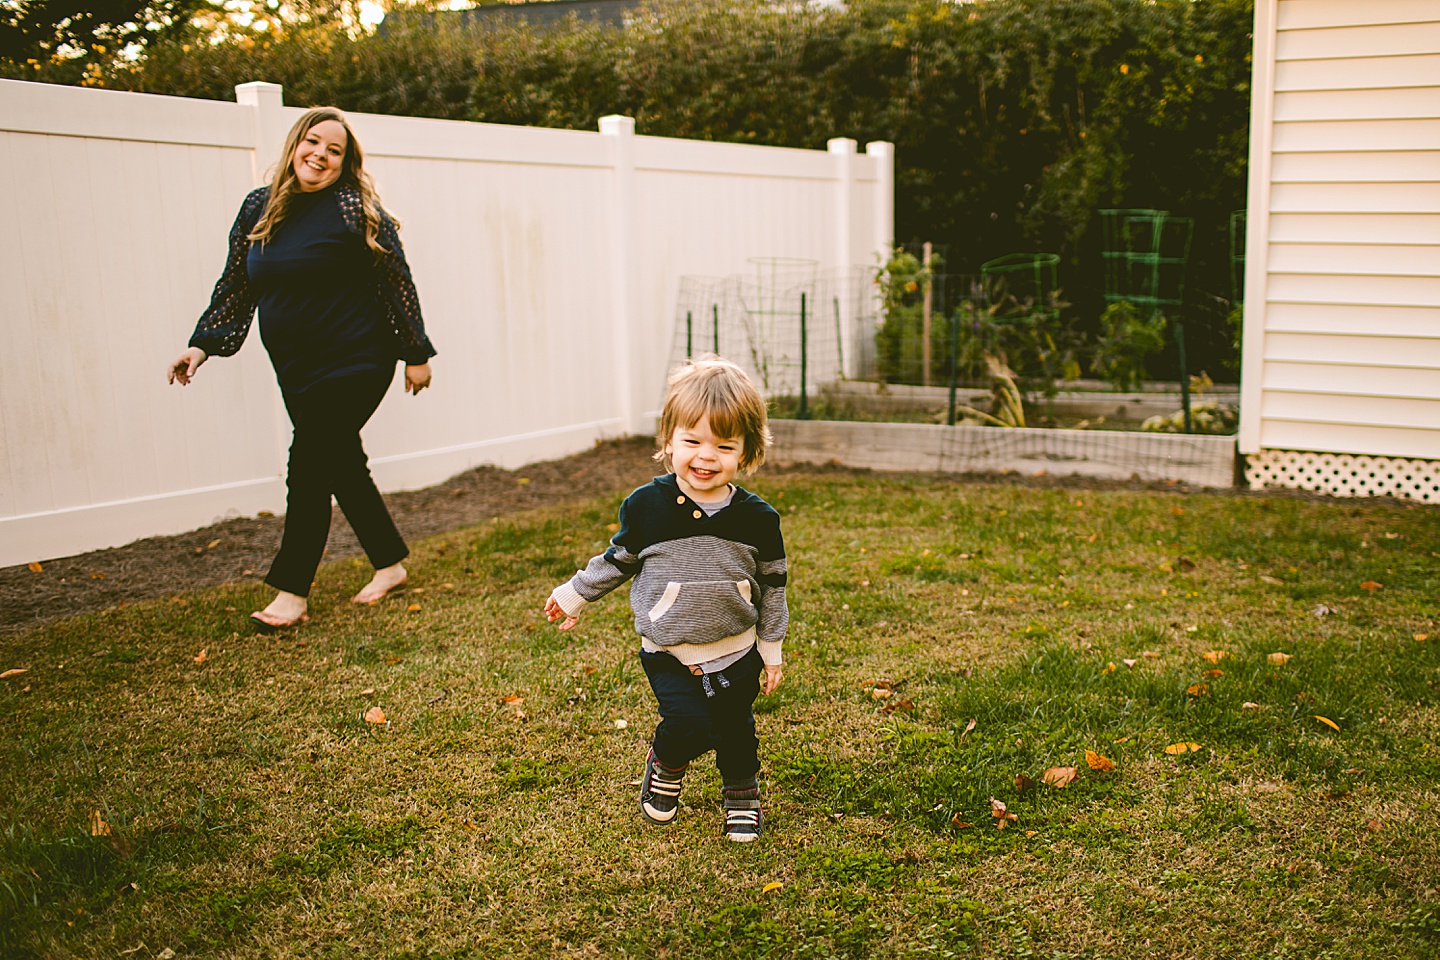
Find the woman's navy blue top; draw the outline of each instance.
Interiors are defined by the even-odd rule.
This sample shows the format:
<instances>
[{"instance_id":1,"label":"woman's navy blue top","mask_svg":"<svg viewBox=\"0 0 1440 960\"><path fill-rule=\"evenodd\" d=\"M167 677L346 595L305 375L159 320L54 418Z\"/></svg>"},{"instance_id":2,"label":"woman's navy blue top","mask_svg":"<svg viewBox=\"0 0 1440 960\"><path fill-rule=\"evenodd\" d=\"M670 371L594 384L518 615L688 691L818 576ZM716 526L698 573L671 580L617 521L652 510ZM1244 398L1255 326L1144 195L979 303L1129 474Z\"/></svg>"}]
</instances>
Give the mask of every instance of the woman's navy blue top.
<instances>
[{"instance_id":1,"label":"woman's navy blue top","mask_svg":"<svg viewBox=\"0 0 1440 960\"><path fill-rule=\"evenodd\" d=\"M293 195L284 221L267 242L251 242L247 238L263 211L269 188L257 189L246 200L230 234L230 255L209 307L201 318L189 343L213 355L233 355L243 343L258 305L261 336L284 392L301 393L327 379L393 367L397 359L413 364L426 362L435 352L425 334L418 301L393 220L382 213L378 240L387 251L378 258L366 243L358 190L342 186Z\"/></svg>"}]
</instances>

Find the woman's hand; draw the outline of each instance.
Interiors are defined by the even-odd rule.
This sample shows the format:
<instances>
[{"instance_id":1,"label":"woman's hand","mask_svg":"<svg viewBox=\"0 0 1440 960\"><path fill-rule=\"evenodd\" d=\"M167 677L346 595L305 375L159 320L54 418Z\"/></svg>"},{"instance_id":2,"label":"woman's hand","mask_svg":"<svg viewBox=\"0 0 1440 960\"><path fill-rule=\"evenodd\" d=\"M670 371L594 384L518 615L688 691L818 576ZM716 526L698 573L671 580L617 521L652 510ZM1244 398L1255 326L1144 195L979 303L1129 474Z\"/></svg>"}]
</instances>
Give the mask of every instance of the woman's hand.
<instances>
[{"instance_id":1,"label":"woman's hand","mask_svg":"<svg viewBox=\"0 0 1440 960\"><path fill-rule=\"evenodd\" d=\"M432 376L429 363L405 366L405 391L416 395L430 385Z\"/></svg>"},{"instance_id":2,"label":"woman's hand","mask_svg":"<svg viewBox=\"0 0 1440 960\"><path fill-rule=\"evenodd\" d=\"M207 360L207 354L199 348L189 347L167 367L167 382L173 384L178 380L181 385L188 385L198 369Z\"/></svg>"}]
</instances>

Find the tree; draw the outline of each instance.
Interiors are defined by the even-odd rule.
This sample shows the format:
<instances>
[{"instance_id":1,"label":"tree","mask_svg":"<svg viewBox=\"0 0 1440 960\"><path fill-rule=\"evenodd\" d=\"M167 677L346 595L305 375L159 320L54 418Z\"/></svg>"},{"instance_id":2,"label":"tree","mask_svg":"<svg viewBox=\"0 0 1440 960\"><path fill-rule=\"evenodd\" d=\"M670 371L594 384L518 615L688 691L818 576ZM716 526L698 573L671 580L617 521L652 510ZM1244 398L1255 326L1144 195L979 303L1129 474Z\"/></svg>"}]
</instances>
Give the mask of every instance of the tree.
<instances>
[{"instance_id":1,"label":"tree","mask_svg":"<svg viewBox=\"0 0 1440 960\"><path fill-rule=\"evenodd\" d=\"M111 59L118 50L131 45L142 45L165 36L172 36L184 29L195 11L208 5L208 0L93 0L83 5L78 0L0 0L0 59L23 62L29 59L45 61L54 57Z\"/></svg>"}]
</instances>

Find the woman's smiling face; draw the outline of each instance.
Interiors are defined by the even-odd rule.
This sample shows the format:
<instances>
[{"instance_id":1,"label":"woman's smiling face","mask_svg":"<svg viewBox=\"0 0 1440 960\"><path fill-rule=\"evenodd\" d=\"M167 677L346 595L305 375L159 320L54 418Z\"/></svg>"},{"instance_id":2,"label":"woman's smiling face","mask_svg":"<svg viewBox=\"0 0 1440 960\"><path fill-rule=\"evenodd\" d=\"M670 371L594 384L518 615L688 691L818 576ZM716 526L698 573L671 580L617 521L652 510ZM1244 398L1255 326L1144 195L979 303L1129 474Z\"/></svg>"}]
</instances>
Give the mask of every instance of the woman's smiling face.
<instances>
[{"instance_id":1,"label":"woman's smiling face","mask_svg":"<svg viewBox=\"0 0 1440 960\"><path fill-rule=\"evenodd\" d=\"M335 120L323 120L312 127L303 135L292 160L292 166L302 192L314 192L330 186L337 181L343 169L348 143L348 137L344 125Z\"/></svg>"}]
</instances>

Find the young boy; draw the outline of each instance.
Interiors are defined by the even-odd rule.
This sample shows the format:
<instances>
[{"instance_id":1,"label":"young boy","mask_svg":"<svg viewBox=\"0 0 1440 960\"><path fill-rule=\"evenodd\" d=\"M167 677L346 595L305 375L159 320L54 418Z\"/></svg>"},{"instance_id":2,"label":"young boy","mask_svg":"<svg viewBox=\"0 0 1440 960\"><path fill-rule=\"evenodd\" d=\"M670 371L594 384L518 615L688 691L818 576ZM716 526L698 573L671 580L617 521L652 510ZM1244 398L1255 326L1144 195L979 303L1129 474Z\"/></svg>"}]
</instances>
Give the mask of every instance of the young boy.
<instances>
[{"instance_id":1,"label":"young boy","mask_svg":"<svg viewBox=\"0 0 1440 960\"><path fill-rule=\"evenodd\" d=\"M781 648L789 621L785 593L787 564L777 511L731 481L761 465L770 439L764 401L748 376L735 364L710 355L677 370L671 377L657 433L657 460L668 460L671 472L634 491L620 507L620 529L605 552L554 591L544 606L548 620L572 629L585 607L633 577L630 599L641 641L640 659L658 702L660 718L645 765L640 796L641 815L655 824L669 824L677 815L683 776L690 762L712 749L722 778L726 838L739 842L755 841L764 829L758 782L758 743L752 706L758 693L770 694L782 683Z\"/></svg>"}]
</instances>

